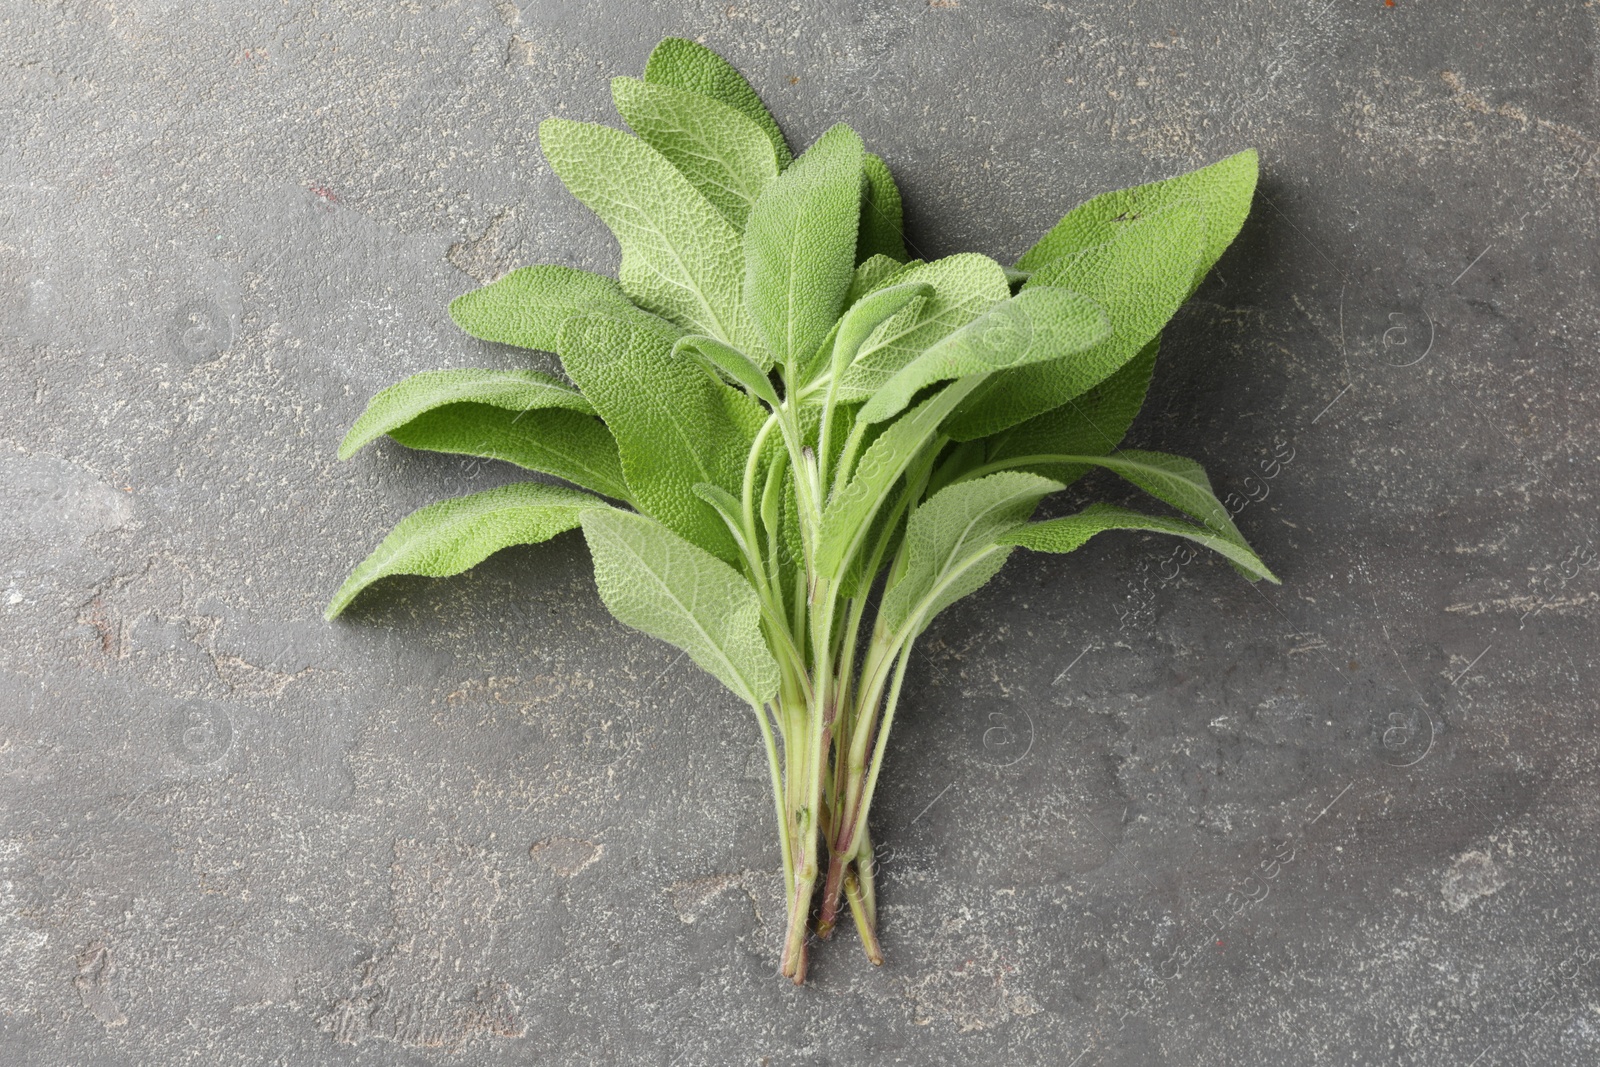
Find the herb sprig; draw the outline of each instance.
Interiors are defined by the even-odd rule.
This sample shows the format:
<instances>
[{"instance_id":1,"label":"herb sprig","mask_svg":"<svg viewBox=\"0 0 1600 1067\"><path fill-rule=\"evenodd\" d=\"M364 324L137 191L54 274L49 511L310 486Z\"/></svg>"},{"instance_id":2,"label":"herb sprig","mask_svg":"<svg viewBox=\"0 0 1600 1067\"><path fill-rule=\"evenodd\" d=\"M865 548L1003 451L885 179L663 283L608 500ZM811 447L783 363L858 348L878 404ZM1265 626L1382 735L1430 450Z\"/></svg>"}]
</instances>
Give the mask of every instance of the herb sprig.
<instances>
[{"instance_id":1,"label":"herb sprig","mask_svg":"<svg viewBox=\"0 0 1600 1067\"><path fill-rule=\"evenodd\" d=\"M713 51L672 37L653 50L642 78L612 81L616 108L633 132L552 117L539 126L540 144L559 178L614 232L622 251L618 280L563 266L527 266L452 302L449 313L473 337L558 353L567 381L531 370L438 370L415 375L376 395L340 447L341 459L385 434L407 447L503 460L577 487L527 481L444 501L410 514L347 579L326 610L334 618L368 585L389 574L455 575L509 545L535 543L581 526L602 600L620 621L678 646L752 709L770 766L788 909L781 973L804 981L809 929L826 938L847 905L871 961L880 962L869 815L915 640L942 610L986 584L1016 547L1065 554L1108 529L1168 533L1213 549L1249 580L1277 580L1248 545L1194 461L1119 445L1145 397L1162 329L1236 235L1249 209L1258 173L1255 151L1244 151L1188 175L1098 196L1070 212L1009 268L977 253L913 260L903 243L900 195L887 167L847 125L835 125L797 158L749 83ZM1047 522L1030 521L1040 501L1097 468L1121 477L1178 514L1152 515L1102 503Z\"/></svg>"}]
</instances>

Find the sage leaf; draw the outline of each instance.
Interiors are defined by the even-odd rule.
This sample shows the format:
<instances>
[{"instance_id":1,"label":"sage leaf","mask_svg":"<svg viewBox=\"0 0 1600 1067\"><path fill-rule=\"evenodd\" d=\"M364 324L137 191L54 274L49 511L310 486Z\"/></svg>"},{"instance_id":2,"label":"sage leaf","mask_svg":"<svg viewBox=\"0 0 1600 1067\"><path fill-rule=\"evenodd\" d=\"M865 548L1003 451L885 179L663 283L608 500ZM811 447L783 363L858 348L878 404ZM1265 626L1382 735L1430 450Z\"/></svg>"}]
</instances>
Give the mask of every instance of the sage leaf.
<instances>
[{"instance_id":1,"label":"sage leaf","mask_svg":"<svg viewBox=\"0 0 1600 1067\"><path fill-rule=\"evenodd\" d=\"M741 235L664 156L637 138L608 126L551 118L539 124L540 142L554 170L573 195L596 213L617 237L622 253L619 275L620 287L632 302L683 327L742 347L756 339L741 301Z\"/></svg>"},{"instance_id":2,"label":"sage leaf","mask_svg":"<svg viewBox=\"0 0 1600 1067\"><path fill-rule=\"evenodd\" d=\"M1004 472L946 487L921 504L909 518L905 538L906 566L900 578L885 593L879 615L889 633L920 632L947 606L977 590L999 571L1010 554L1010 548L994 544L997 537L1028 521L1043 496L1063 488L1060 483L1028 473Z\"/></svg>"},{"instance_id":3,"label":"sage leaf","mask_svg":"<svg viewBox=\"0 0 1600 1067\"><path fill-rule=\"evenodd\" d=\"M599 274L563 266L541 265L516 269L496 281L455 298L448 307L451 318L463 331L482 340L554 352L565 320L575 314L598 310L635 319L673 339L683 331L664 319L646 313L632 303L615 280Z\"/></svg>"},{"instance_id":4,"label":"sage leaf","mask_svg":"<svg viewBox=\"0 0 1600 1067\"><path fill-rule=\"evenodd\" d=\"M1161 329L1188 296L1195 266L1202 252L1203 218L1188 200L1124 225L1113 240L1059 258L1031 275L1021 292L1040 286L1059 286L1077 291L1101 304L1110 318L1113 333L1096 347L1070 360L1044 362L996 374L950 421L946 431L957 441L985 437L1065 403L1130 361Z\"/></svg>"},{"instance_id":5,"label":"sage leaf","mask_svg":"<svg viewBox=\"0 0 1600 1067\"><path fill-rule=\"evenodd\" d=\"M778 407L780 402L772 383L766 372L756 365L742 352L713 338L702 335L687 335L674 344L672 351L674 357L686 356L700 362L712 374L723 373L774 409Z\"/></svg>"},{"instance_id":6,"label":"sage leaf","mask_svg":"<svg viewBox=\"0 0 1600 1067\"><path fill-rule=\"evenodd\" d=\"M1180 456L1145 450L1130 450L1106 456L1070 455L1059 457L1059 462L1095 466L1109 470L1148 493L1199 521L1214 533L1244 547L1247 543L1222 504L1216 497L1202 467L1194 461Z\"/></svg>"},{"instance_id":7,"label":"sage leaf","mask_svg":"<svg viewBox=\"0 0 1600 1067\"><path fill-rule=\"evenodd\" d=\"M757 707L774 696L779 684L779 669L760 630L760 604L753 587L733 568L644 515L616 510L592 509L581 512L581 524L592 555L597 586L603 602L620 622L677 646L740 698Z\"/></svg>"},{"instance_id":8,"label":"sage leaf","mask_svg":"<svg viewBox=\"0 0 1600 1067\"><path fill-rule=\"evenodd\" d=\"M635 506L691 542L730 562L738 560L738 547L714 509L694 494L693 485L705 481L736 492L741 488L745 460L766 413L758 401L712 377L692 361L674 358L671 345L638 325L601 315L573 317L564 329L558 351L564 368L602 417L618 443L622 468Z\"/></svg>"},{"instance_id":9,"label":"sage leaf","mask_svg":"<svg viewBox=\"0 0 1600 1067\"><path fill-rule=\"evenodd\" d=\"M1106 455L1117 449L1143 404L1156 360L1159 343L1159 334L1133 359L1094 388L1060 406L1007 429L987 439L970 442L979 448L973 465L995 466L1006 461L1069 486L1089 470L1089 465L1052 462L1023 462L1024 458L1074 454Z\"/></svg>"},{"instance_id":10,"label":"sage leaf","mask_svg":"<svg viewBox=\"0 0 1600 1067\"><path fill-rule=\"evenodd\" d=\"M1017 269L1034 272L1067 255L1110 240L1124 222L1152 214L1180 201L1195 202L1204 221L1204 239L1190 287L1191 293L1239 232L1250 208L1258 176L1258 159L1255 149L1247 149L1210 165L1177 177L1098 195L1067 214L1016 262Z\"/></svg>"},{"instance_id":11,"label":"sage leaf","mask_svg":"<svg viewBox=\"0 0 1600 1067\"><path fill-rule=\"evenodd\" d=\"M983 380L979 375L953 382L889 425L864 451L848 482L831 496L822 513L813 565L820 576L836 580L843 566L863 541L868 526L890 490L918 454L934 438L943 419Z\"/></svg>"},{"instance_id":12,"label":"sage leaf","mask_svg":"<svg viewBox=\"0 0 1600 1067\"><path fill-rule=\"evenodd\" d=\"M864 296L885 284L890 277L910 265L896 260L887 255L876 254L860 262L855 269L844 302L846 308L851 307Z\"/></svg>"},{"instance_id":13,"label":"sage leaf","mask_svg":"<svg viewBox=\"0 0 1600 1067\"><path fill-rule=\"evenodd\" d=\"M790 377L811 356L837 319L853 273L859 215L863 148L859 136L841 123L829 129L806 152L766 188L751 213L745 236L744 299L776 362L790 370Z\"/></svg>"},{"instance_id":14,"label":"sage leaf","mask_svg":"<svg viewBox=\"0 0 1600 1067\"><path fill-rule=\"evenodd\" d=\"M684 38L666 38L657 45L648 58L644 73L644 81L700 93L738 110L759 125L772 142L781 169L789 166L792 156L778 124L744 77L718 54L702 45Z\"/></svg>"},{"instance_id":15,"label":"sage leaf","mask_svg":"<svg viewBox=\"0 0 1600 1067\"><path fill-rule=\"evenodd\" d=\"M864 343L880 325L916 300L922 301L918 308L934 295L934 288L927 281L912 281L878 289L857 300L841 318L831 347L830 362L830 377L838 381L855 359Z\"/></svg>"},{"instance_id":16,"label":"sage leaf","mask_svg":"<svg viewBox=\"0 0 1600 1067\"><path fill-rule=\"evenodd\" d=\"M560 478L611 498L631 502L631 494L623 473L617 443L607 426L593 416L567 409L536 409L520 412L478 403L461 403L435 408L387 431L394 440L408 448L500 460Z\"/></svg>"},{"instance_id":17,"label":"sage leaf","mask_svg":"<svg viewBox=\"0 0 1600 1067\"><path fill-rule=\"evenodd\" d=\"M501 370L459 369L421 372L377 393L341 443L337 456L344 461L367 444L424 413L438 407L467 402L490 405L514 411L559 407L593 415L593 409L580 393L551 376L533 370Z\"/></svg>"},{"instance_id":18,"label":"sage leaf","mask_svg":"<svg viewBox=\"0 0 1600 1067\"><path fill-rule=\"evenodd\" d=\"M620 115L645 143L658 150L741 233L752 206L770 181L780 172L775 147L759 124L736 109L698 93L625 77L612 80L613 99Z\"/></svg>"},{"instance_id":19,"label":"sage leaf","mask_svg":"<svg viewBox=\"0 0 1600 1067\"><path fill-rule=\"evenodd\" d=\"M1092 386L1107 375L1087 359L1069 358L1090 349L1111 334L1110 320L1095 301L1071 290L1052 287L1037 287L995 304L967 325L939 340L901 369L872 395L856 418L873 423L900 413L918 391L934 382L1028 365L1046 360L1058 360Z\"/></svg>"},{"instance_id":20,"label":"sage leaf","mask_svg":"<svg viewBox=\"0 0 1600 1067\"><path fill-rule=\"evenodd\" d=\"M881 255L901 263L909 259L904 240L902 197L887 165L877 154L867 153L864 159L865 184L862 197L860 226L856 252L857 263L862 263L875 256Z\"/></svg>"},{"instance_id":21,"label":"sage leaf","mask_svg":"<svg viewBox=\"0 0 1600 1067\"><path fill-rule=\"evenodd\" d=\"M1276 584L1282 584L1252 550L1202 527L1180 520L1151 516L1112 505L1094 504L1073 515L1027 525L1000 536L997 543L1015 545L1042 552L1065 553L1075 550L1096 534L1110 530L1122 529L1164 533L1183 537L1212 549L1225 557L1252 582L1264 578Z\"/></svg>"},{"instance_id":22,"label":"sage leaf","mask_svg":"<svg viewBox=\"0 0 1600 1067\"><path fill-rule=\"evenodd\" d=\"M867 338L839 380L839 400L866 400L899 370L945 336L970 323L991 306L1011 296L1002 267L990 258L974 253L961 253L933 261L912 265L892 276L893 286L921 282L932 286L933 292L922 305L906 307L880 324Z\"/></svg>"},{"instance_id":23,"label":"sage leaf","mask_svg":"<svg viewBox=\"0 0 1600 1067\"><path fill-rule=\"evenodd\" d=\"M580 514L595 507L597 499L577 490L531 482L522 482L425 506L402 519L374 551L353 570L331 600L324 613L328 620L338 616L361 591L382 577L401 574L441 577L463 572L499 550L512 545L538 543L579 525Z\"/></svg>"}]
</instances>

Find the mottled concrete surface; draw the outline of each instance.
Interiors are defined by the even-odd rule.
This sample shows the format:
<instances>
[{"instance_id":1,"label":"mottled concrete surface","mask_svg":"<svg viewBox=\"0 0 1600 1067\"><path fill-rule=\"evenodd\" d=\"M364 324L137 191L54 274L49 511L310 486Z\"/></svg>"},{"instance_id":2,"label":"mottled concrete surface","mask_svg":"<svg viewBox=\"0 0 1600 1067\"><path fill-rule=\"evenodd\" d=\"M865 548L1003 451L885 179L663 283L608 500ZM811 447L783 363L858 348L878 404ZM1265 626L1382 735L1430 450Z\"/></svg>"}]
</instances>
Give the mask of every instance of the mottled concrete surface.
<instances>
[{"instance_id":1,"label":"mottled concrete surface","mask_svg":"<svg viewBox=\"0 0 1600 1067\"><path fill-rule=\"evenodd\" d=\"M1596 7L1572 0L1456 4L1374 0L768 3L210 3L0 3L0 959L0 1060L8 1064L601 1064L1556 1065L1600 1063L1600 804L1596 798L1600 587ZM842 118L900 175L918 248L1011 256L1084 196L1260 146L1263 189L1241 239L1173 326L1135 442L1200 457L1285 585L1252 589L1221 563L1121 534L1068 558L1026 558L928 634L875 813L884 866L886 968L869 968L848 931L818 952L807 989L776 980L778 866L760 748L748 714L667 648L620 627L598 606L580 536L506 553L458 580L392 580L331 626L318 613L345 570L409 509L513 473L384 445L341 465L334 445L372 391L413 370L523 361L455 331L447 299L513 264L552 261L612 271L615 247L543 165L533 128L547 113L614 121L605 88L669 32L702 37L747 70L799 147Z\"/></svg>"}]
</instances>

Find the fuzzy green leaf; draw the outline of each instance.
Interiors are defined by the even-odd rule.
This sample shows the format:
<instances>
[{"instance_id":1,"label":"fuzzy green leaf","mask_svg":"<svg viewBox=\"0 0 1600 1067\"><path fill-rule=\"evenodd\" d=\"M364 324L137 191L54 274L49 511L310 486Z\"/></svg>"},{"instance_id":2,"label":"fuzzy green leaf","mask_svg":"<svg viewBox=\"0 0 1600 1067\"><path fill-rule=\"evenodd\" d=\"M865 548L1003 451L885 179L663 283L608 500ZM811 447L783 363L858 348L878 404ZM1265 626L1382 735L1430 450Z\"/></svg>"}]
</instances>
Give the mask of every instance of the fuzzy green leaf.
<instances>
[{"instance_id":1,"label":"fuzzy green leaf","mask_svg":"<svg viewBox=\"0 0 1600 1067\"><path fill-rule=\"evenodd\" d=\"M866 400L902 368L942 338L973 321L989 307L1010 296L1003 269L990 258L974 253L961 253L927 263L912 265L892 276L894 287L917 282L931 284L934 292L923 304L905 307L881 323L865 341L840 379L838 396L841 401Z\"/></svg>"},{"instance_id":2,"label":"fuzzy green leaf","mask_svg":"<svg viewBox=\"0 0 1600 1067\"><path fill-rule=\"evenodd\" d=\"M878 327L916 300L925 302L934 296L934 289L927 281L913 281L903 284L877 289L853 304L839 322L829 357L829 373L834 378L839 378L856 358L862 346Z\"/></svg>"},{"instance_id":3,"label":"fuzzy green leaf","mask_svg":"<svg viewBox=\"0 0 1600 1067\"><path fill-rule=\"evenodd\" d=\"M604 423L589 415L565 409L539 409L517 412L483 404L461 403L436 408L388 431L393 440L409 448L500 460L560 478L615 499L631 501L631 495L622 470L617 443Z\"/></svg>"},{"instance_id":4,"label":"fuzzy green leaf","mask_svg":"<svg viewBox=\"0 0 1600 1067\"><path fill-rule=\"evenodd\" d=\"M761 633L759 598L749 583L733 568L648 517L618 510L593 509L582 512L581 522L592 555L597 586L604 604L620 622L682 648L690 658L745 701L758 707L774 695L779 685L779 669Z\"/></svg>"},{"instance_id":5,"label":"fuzzy green leaf","mask_svg":"<svg viewBox=\"0 0 1600 1067\"><path fill-rule=\"evenodd\" d=\"M941 339L905 366L875 392L856 417L867 422L877 422L899 413L919 390L938 381L1018 367L1047 360L1060 360L1092 383L1106 376L1084 361L1070 358L1094 347L1111 333L1110 321L1097 303L1069 289L1038 287L995 304L969 324Z\"/></svg>"},{"instance_id":6,"label":"fuzzy green leaf","mask_svg":"<svg viewBox=\"0 0 1600 1067\"><path fill-rule=\"evenodd\" d=\"M1110 317L1113 333L1097 347L1070 359L1046 362L997 374L952 417L946 431L958 441L988 436L1067 402L1132 360L1159 331L1188 296L1195 266L1201 256L1205 222L1190 200L1126 224L1112 241L1061 257L1031 275L1021 292L1048 285L1072 289L1098 302Z\"/></svg>"},{"instance_id":7,"label":"fuzzy green leaf","mask_svg":"<svg viewBox=\"0 0 1600 1067\"><path fill-rule=\"evenodd\" d=\"M780 402L773 385L766 372L756 365L742 352L713 338L702 335L689 335L677 340L672 350L674 358L684 357L696 360L712 374L723 373L752 395L766 402L771 408L777 408Z\"/></svg>"},{"instance_id":8,"label":"fuzzy green leaf","mask_svg":"<svg viewBox=\"0 0 1600 1067\"><path fill-rule=\"evenodd\" d=\"M891 277L912 264L903 263L883 254L876 254L862 261L856 267L843 304L847 308L852 306L867 294L885 285Z\"/></svg>"},{"instance_id":9,"label":"fuzzy green leaf","mask_svg":"<svg viewBox=\"0 0 1600 1067\"><path fill-rule=\"evenodd\" d=\"M1095 504L1073 515L1028 525L1001 536L997 543L1015 545L1042 552L1065 553L1075 550L1096 534L1115 529L1137 530L1171 534L1189 539L1212 549L1225 557L1251 581L1264 578L1277 585L1279 581L1252 550L1196 525L1180 520L1150 516L1112 505Z\"/></svg>"},{"instance_id":10,"label":"fuzzy green leaf","mask_svg":"<svg viewBox=\"0 0 1600 1067\"><path fill-rule=\"evenodd\" d=\"M610 127L553 118L539 124L540 142L553 168L570 191L601 218L616 236L622 251L619 278L622 289L634 303L683 327L742 347L757 340L742 303L741 238L730 222L661 154L637 138Z\"/></svg>"},{"instance_id":11,"label":"fuzzy green leaf","mask_svg":"<svg viewBox=\"0 0 1600 1067\"><path fill-rule=\"evenodd\" d=\"M864 451L848 482L831 496L823 511L813 567L820 576L834 579L862 543L869 525L892 487L919 453L937 434L940 422L983 380L979 375L950 384L889 425Z\"/></svg>"},{"instance_id":12,"label":"fuzzy green leaf","mask_svg":"<svg viewBox=\"0 0 1600 1067\"><path fill-rule=\"evenodd\" d=\"M490 284L457 297L449 305L450 316L461 329L475 337L493 342L555 352L564 320L575 314L596 311L634 318L671 338L682 332L670 322L642 311L629 300L616 280L587 271L555 265L540 265L516 269Z\"/></svg>"},{"instance_id":13,"label":"fuzzy green leaf","mask_svg":"<svg viewBox=\"0 0 1600 1067\"><path fill-rule=\"evenodd\" d=\"M382 577L401 574L441 577L463 572L499 550L512 545L538 543L579 525L579 513L594 508L598 501L590 495L575 490L532 482L522 482L430 505L409 514L347 578L325 610L325 618L333 619L364 589Z\"/></svg>"},{"instance_id":14,"label":"fuzzy green leaf","mask_svg":"<svg viewBox=\"0 0 1600 1067\"><path fill-rule=\"evenodd\" d=\"M879 615L888 633L897 633L909 624L919 633L948 605L978 589L1000 570L1011 550L994 545L997 537L1028 521L1041 498L1064 487L1059 483L1030 473L1005 472L949 486L932 496L912 513L905 535L906 566L899 580L885 593Z\"/></svg>"},{"instance_id":15,"label":"fuzzy green leaf","mask_svg":"<svg viewBox=\"0 0 1600 1067\"><path fill-rule=\"evenodd\" d=\"M563 366L603 418L618 442L622 467L636 507L684 537L730 563L738 558L737 546L713 508L694 495L693 485L705 481L737 492L741 488L745 459L766 413L758 401L712 377L692 361L673 357L671 346L645 329L607 316L593 315L570 319L559 346Z\"/></svg>"},{"instance_id":16,"label":"fuzzy green leaf","mask_svg":"<svg viewBox=\"0 0 1600 1067\"><path fill-rule=\"evenodd\" d=\"M908 258L903 233L903 209L901 196L887 164L876 154L867 153L864 160L866 183L862 196L860 228L856 254L858 264L880 254L903 264Z\"/></svg>"},{"instance_id":17,"label":"fuzzy green leaf","mask_svg":"<svg viewBox=\"0 0 1600 1067\"><path fill-rule=\"evenodd\" d=\"M774 146L761 127L742 112L696 92L625 78L612 79L613 100L620 115L640 138L667 158L738 231L742 232L751 208L779 169Z\"/></svg>"},{"instance_id":18,"label":"fuzzy green leaf","mask_svg":"<svg viewBox=\"0 0 1600 1067\"><path fill-rule=\"evenodd\" d=\"M666 38L657 45L648 58L644 74L645 81L700 93L736 109L757 123L772 141L780 168L788 167L792 156L779 127L748 81L719 55L702 45L682 38Z\"/></svg>"},{"instance_id":19,"label":"fuzzy green leaf","mask_svg":"<svg viewBox=\"0 0 1600 1067\"><path fill-rule=\"evenodd\" d=\"M1091 468L1085 464L1039 463L1020 463L1024 457L1076 454L1105 455L1114 451L1120 444L1144 402L1159 348L1159 334L1132 360L1094 388L1056 408L1000 432L992 438L971 443L980 447L973 465L992 465L1005 461L1017 462L1020 467L1070 486Z\"/></svg>"},{"instance_id":20,"label":"fuzzy green leaf","mask_svg":"<svg viewBox=\"0 0 1600 1067\"><path fill-rule=\"evenodd\" d=\"M859 212L863 150L859 137L849 127L839 123L822 135L817 142L766 188L749 217L744 244L744 299L776 362L795 373L817 348L838 317L853 274Z\"/></svg>"},{"instance_id":21,"label":"fuzzy green leaf","mask_svg":"<svg viewBox=\"0 0 1600 1067\"><path fill-rule=\"evenodd\" d=\"M1056 457L1057 462L1095 466L1109 470L1148 493L1199 521L1216 534L1247 548L1247 543L1222 504L1216 497L1203 469L1198 463L1184 457L1152 451L1129 449L1108 456L1068 455Z\"/></svg>"},{"instance_id":22,"label":"fuzzy green leaf","mask_svg":"<svg viewBox=\"0 0 1600 1067\"><path fill-rule=\"evenodd\" d=\"M1258 176L1258 159L1255 149L1249 149L1182 176L1098 195L1071 211L1017 261L1017 269L1034 272L1065 256L1113 238L1121 226L1181 201L1196 201L1205 223L1203 249L1190 285L1191 293L1238 233L1250 209Z\"/></svg>"},{"instance_id":23,"label":"fuzzy green leaf","mask_svg":"<svg viewBox=\"0 0 1600 1067\"><path fill-rule=\"evenodd\" d=\"M498 370L463 369L419 372L377 393L339 446L339 459L347 459L368 443L428 411L447 405L470 402L518 411L557 407L593 415L593 409L579 392L550 375L530 370Z\"/></svg>"}]
</instances>

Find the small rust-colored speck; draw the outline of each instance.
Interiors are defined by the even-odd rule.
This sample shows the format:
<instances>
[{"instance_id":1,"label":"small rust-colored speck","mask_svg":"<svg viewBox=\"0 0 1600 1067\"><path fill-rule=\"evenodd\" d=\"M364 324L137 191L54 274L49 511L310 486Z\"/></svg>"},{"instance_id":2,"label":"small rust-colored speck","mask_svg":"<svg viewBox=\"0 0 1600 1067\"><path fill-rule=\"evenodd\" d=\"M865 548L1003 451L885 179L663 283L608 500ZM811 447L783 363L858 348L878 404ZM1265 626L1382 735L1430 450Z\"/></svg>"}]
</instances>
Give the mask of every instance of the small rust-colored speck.
<instances>
[{"instance_id":1,"label":"small rust-colored speck","mask_svg":"<svg viewBox=\"0 0 1600 1067\"><path fill-rule=\"evenodd\" d=\"M794 85L798 84L799 80L798 76L791 76L788 80L789 85Z\"/></svg>"},{"instance_id":2,"label":"small rust-colored speck","mask_svg":"<svg viewBox=\"0 0 1600 1067\"><path fill-rule=\"evenodd\" d=\"M1221 940L1215 941L1216 947L1221 948L1225 947L1225 942Z\"/></svg>"},{"instance_id":3,"label":"small rust-colored speck","mask_svg":"<svg viewBox=\"0 0 1600 1067\"><path fill-rule=\"evenodd\" d=\"M1392 8L1395 6L1395 0L1385 0L1385 6Z\"/></svg>"}]
</instances>

